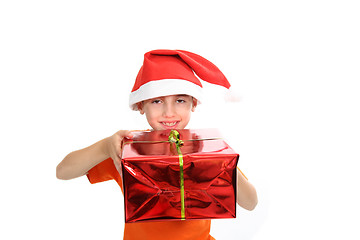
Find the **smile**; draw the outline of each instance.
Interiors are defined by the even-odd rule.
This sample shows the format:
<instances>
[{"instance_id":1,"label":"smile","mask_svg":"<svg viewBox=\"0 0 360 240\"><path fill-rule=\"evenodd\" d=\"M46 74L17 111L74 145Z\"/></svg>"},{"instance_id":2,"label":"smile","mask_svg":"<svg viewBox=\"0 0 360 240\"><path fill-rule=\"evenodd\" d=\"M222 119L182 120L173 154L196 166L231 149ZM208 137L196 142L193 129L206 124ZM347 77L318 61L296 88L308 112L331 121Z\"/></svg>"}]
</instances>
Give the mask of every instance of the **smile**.
<instances>
[{"instance_id":1,"label":"smile","mask_svg":"<svg viewBox=\"0 0 360 240\"><path fill-rule=\"evenodd\" d=\"M177 121L173 122L161 122L162 125L168 128L170 128L176 126L179 122L180 121Z\"/></svg>"}]
</instances>

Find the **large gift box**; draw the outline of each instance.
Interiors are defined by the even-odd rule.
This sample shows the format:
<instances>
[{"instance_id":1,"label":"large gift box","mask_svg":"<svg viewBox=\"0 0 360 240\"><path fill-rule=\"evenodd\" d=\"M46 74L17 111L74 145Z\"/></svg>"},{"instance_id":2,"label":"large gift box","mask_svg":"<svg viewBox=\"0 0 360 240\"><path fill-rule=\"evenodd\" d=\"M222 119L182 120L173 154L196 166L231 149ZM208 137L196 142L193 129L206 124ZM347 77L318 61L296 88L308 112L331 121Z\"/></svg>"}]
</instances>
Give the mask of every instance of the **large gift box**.
<instances>
[{"instance_id":1,"label":"large gift box","mask_svg":"<svg viewBox=\"0 0 360 240\"><path fill-rule=\"evenodd\" d=\"M152 221L221 218L234 218L236 214L236 167L239 156L219 137L219 133L214 129L190 130L185 129L181 130L174 130L135 132L133 140L128 140L123 143L122 166L123 187L125 204L125 222Z\"/></svg>"}]
</instances>

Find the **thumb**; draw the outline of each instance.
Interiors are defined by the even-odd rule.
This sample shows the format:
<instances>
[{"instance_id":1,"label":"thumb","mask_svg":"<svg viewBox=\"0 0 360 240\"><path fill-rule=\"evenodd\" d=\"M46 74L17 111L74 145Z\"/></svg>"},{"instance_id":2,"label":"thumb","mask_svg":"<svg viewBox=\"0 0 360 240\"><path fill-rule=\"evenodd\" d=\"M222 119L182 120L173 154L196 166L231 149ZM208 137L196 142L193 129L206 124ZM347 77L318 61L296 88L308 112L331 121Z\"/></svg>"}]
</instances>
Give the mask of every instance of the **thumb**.
<instances>
[{"instance_id":1,"label":"thumb","mask_svg":"<svg viewBox=\"0 0 360 240\"><path fill-rule=\"evenodd\" d=\"M127 131L124 136L126 138L132 139L133 137L133 133L131 131Z\"/></svg>"},{"instance_id":2,"label":"thumb","mask_svg":"<svg viewBox=\"0 0 360 240\"><path fill-rule=\"evenodd\" d=\"M120 130L118 133L121 138L121 139L126 138L132 138L133 136L132 132L129 130Z\"/></svg>"}]
</instances>

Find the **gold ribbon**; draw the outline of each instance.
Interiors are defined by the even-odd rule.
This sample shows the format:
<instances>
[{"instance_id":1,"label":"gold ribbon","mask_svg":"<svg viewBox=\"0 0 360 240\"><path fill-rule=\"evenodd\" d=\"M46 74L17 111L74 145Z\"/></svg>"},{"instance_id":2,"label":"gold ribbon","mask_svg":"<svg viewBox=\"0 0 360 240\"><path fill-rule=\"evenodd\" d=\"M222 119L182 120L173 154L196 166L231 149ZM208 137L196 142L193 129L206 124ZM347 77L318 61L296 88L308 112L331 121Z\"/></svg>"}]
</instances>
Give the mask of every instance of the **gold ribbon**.
<instances>
[{"instance_id":1,"label":"gold ribbon","mask_svg":"<svg viewBox=\"0 0 360 240\"><path fill-rule=\"evenodd\" d=\"M184 184L183 165L183 157L180 147L183 146L184 143L181 139L180 141L180 136L179 132L175 130L171 130L169 137L169 142L171 143L175 143L176 149L179 156L180 176L180 188L181 208L181 220L185 220L185 205L184 188Z\"/></svg>"}]
</instances>

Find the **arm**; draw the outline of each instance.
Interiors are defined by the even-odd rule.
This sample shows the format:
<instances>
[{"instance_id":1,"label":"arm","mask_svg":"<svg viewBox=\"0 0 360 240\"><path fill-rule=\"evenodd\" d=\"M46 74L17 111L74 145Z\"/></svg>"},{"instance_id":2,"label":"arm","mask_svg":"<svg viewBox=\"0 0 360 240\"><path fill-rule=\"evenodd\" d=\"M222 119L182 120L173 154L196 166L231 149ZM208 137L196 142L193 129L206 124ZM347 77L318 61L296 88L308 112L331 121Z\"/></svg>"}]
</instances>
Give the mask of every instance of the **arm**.
<instances>
[{"instance_id":1,"label":"arm","mask_svg":"<svg viewBox=\"0 0 360 240\"><path fill-rule=\"evenodd\" d=\"M255 187L251 184L249 182L238 168L237 169L237 203L242 207L248 210L253 210L256 206L258 201Z\"/></svg>"},{"instance_id":2,"label":"arm","mask_svg":"<svg viewBox=\"0 0 360 240\"><path fill-rule=\"evenodd\" d=\"M86 148L69 153L58 165L56 169L56 174L57 178L65 180L72 179L81 176L85 174L92 168L101 162L110 157L114 160L114 164L118 167L120 164L121 142L124 137L131 138L132 136L130 131L121 130L123 131L119 131L110 137L104 139Z\"/></svg>"}]
</instances>

